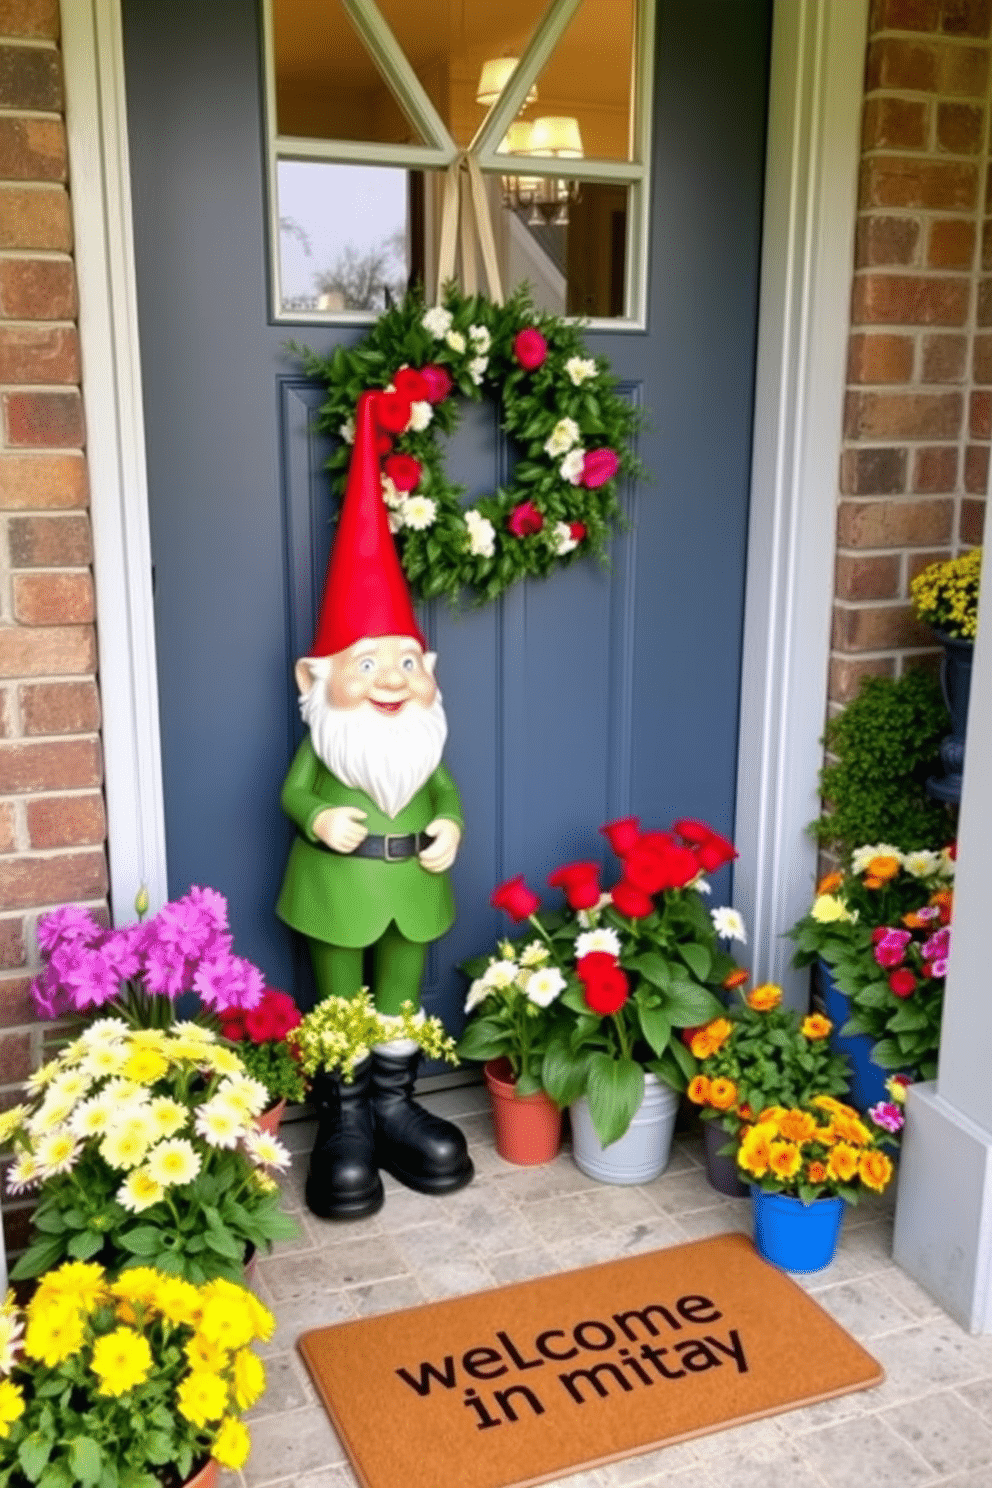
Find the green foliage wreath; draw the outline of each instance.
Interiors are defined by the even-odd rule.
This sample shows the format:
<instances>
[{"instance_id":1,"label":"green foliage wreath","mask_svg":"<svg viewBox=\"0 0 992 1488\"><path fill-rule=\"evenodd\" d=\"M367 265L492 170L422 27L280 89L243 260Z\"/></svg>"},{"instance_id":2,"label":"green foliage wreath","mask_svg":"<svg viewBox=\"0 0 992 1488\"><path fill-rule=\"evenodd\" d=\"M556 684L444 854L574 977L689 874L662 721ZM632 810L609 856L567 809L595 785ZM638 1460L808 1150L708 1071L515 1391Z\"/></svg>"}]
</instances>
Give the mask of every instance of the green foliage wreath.
<instances>
[{"instance_id":1,"label":"green foliage wreath","mask_svg":"<svg viewBox=\"0 0 992 1488\"><path fill-rule=\"evenodd\" d=\"M605 358L588 358L578 327L535 309L522 289L504 305L448 287L442 306L429 308L416 292L378 318L362 342L321 357L308 348L292 346L308 374L327 385L327 396L318 413L318 427L338 440L328 463L336 494L343 493L350 461L356 403L363 390L396 388L400 425L383 460L384 493L404 570L414 592L425 599L443 595L455 604L466 593L477 602L491 601L524 576L539 577L588 553L603 558L619 511L618 480L641 473L631 442L640 420L637 411L620 395ZM462 489L447 479L439 434L451 435L459 419L457 394L476 401L489 394L499 403L501 426L512 439L517 456L511 484L464 507Z\"/></svg>"}]
</instances>

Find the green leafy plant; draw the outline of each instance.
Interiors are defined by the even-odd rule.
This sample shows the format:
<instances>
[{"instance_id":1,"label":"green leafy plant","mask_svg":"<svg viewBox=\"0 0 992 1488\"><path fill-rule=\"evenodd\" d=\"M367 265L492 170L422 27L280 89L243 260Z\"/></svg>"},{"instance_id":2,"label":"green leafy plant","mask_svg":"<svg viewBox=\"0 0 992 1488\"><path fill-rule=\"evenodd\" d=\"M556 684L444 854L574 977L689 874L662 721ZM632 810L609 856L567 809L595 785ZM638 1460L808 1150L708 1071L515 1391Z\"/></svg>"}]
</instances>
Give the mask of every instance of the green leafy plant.
<instances>
[{"instance_id":1,"label":"green leafy plant","mask_svg":"<svg viewBox=\"0 0 992 1488\"><path fill-rule=\"evenodd\" d=\"M45 1274L22 1312L10 1294L0 1310L0 1488L160 1488L167 1471L178 1484L210 1456L226 1468L239 1469L248 1457L251 1438L240 1417L265 1390L265 1368L250 1346L254 1340L271 1338L275 1318L247 1289L219 1279L198 1287L168 1274L143 1268L112 1279L99 1264L72 1262Z\"/></svg>"},{"instance_id":2,"label":"green leafy plant","mask_svg":"<svg viewBox=\"0 0 992 1488\"><path fill-rule=\"evenodd\" d=\"M541 1071L556 1018L550 1005L567 985L562 972L553 962L549 947L540 937L523 942L501 941L496 955L479 957L464 963L462 969L473 979L464 1008L471 1018L457 1047L461 1059L488 1061L504 1057L508 1059L517 1093L523 1097L543 1089Z\"/></svg>"},{"instance_id":3,"label":"green leafy plant","mask_svg":"<svg viewBox=\"0 0 992 1488\"><path fill-rule=\"evenodd\" d=\"M247 1249L296 1235L295 1223L280 1211L280 1192L271 1172L285 1168L291 1160L285 1146L256 1127L255 1119L268 1102L268 1090L247 1075L239 1058L208 1029L193 1023L176 1023L169 1030L131 1029L113 1017L96 1022L28 1081L33 1098L0 1116L0 1144L12 1143L14 1158L7 1175L8 1192L38 1191L31 1243L12 1271L14 1279L34 1277L67 1258L83 1261L98 1257L112 1271L146 1264L197 1283L219 1275L240 1279Z\"/></svg>"},{"instance_id":4,"label":"green leafy plant","mask_svg":"<svg viewBox=\"0 0 992 1488\"><path fill-rule=\"evenodd\" d=\"M827 809L810 826L819 844L846 857L859 843L890 842L904 852L950 841L953 831L948 810L925 795L926 778L939 769L939 746L950 725L938 683L926 673L911 670L898 679L866 677L856 698L826 725L825 744L835 759L821 770L820 787Z\"/></svg>"}]
</instances>

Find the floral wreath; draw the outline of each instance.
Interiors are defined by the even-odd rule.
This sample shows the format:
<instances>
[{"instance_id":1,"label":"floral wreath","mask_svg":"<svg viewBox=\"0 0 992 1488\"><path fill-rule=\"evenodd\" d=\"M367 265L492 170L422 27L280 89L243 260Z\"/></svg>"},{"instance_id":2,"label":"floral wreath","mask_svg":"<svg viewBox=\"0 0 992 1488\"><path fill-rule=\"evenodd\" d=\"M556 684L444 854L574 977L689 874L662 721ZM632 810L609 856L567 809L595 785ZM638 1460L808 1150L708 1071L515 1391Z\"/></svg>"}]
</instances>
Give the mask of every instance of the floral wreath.
<instances>
[{"instance_id":1,"label":"floral wreath","mask_svg":"<svg viewBox=\"0 0 992 1488\"><path fill-rule=\"evenodd\" d=\"M379 317L361 343L322 357L305 347L291 346L309 375L327 384L328 389L316 426L339 441L327 463L336 494L343 494L354 436L354 412L361 392L381 388L392 394L381 406L384 498L408 583L421 598L445 596L454 604L466 591L479 603L495 599L520 578L545 576L558 564L589 554L604 558L614 522L622 515L617 491L620 477L639 475L641 467L630 446L640 415L618 392L606 358L589 358L577 326L534 308L525 289L500 305L481 295L468 296L449 285L442 304L428 309L417 292ZM485 393L499 402L502 429L513 438L518 454L512 483L463 506L463 490L447 479L438 433L451 434L458 425L459 411L455 393L479 402Z\"/></svg>"}]
</instances>

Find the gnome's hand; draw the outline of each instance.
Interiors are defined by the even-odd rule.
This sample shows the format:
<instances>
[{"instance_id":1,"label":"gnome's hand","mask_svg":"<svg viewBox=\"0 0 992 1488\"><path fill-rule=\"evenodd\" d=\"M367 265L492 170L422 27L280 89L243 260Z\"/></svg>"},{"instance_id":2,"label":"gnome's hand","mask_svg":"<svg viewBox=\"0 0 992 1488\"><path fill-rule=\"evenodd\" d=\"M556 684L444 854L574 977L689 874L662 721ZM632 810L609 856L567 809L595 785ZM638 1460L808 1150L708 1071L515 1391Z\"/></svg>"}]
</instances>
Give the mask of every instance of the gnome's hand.
<instances>
[{"instance_id":1,"label":"gnome's hand","mask_svg":"<svg viewBox=\"0 0 992 1488\"><path fill-rule=\"evenodd\" d=\"M426 826L426 832L434 837L434 841L418 855L421 866L426 870L433 873L441 873L450 868L454 861L462 835L461 828L452 820L445 818L437 818Z\"/></svg>"},{"instance_id":2,"label":"gnome's hand","mask_svg":"<svg viewBox=\"0 0 992 1488\"><path fill-rule=\"evenodd\" d=\"M341 806L329 808L319 813L312 823L312 830L317 837L333 850L340 853L351 853L368 836L368 830L364 823L367 814L358 808Z\"/></svg>"}]
</instances>

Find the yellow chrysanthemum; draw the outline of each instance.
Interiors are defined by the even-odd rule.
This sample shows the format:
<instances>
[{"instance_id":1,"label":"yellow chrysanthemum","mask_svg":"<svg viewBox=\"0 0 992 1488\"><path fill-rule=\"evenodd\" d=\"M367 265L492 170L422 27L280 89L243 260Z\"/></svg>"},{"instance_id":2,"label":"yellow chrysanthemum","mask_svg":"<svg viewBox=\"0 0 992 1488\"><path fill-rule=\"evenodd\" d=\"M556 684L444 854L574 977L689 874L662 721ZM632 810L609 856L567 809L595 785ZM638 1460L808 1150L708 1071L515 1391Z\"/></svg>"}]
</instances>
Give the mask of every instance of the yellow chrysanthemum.
<instances>
[{"instance_id":1,"label":"yellow chrysanthemum","mask_svg":"<svg viewBox=\"0 0 992 1488\"><path fill-rule=\"evenodd\" d=\"M93 1345L91 1368L100 1381L96 1391L101 1395L120 1396L147 1380L153 1365L152 1351L146 1338L129 1327L120 1326L110 1333L99 1337Z\"/></svg>"},{"instance_id":2,"label":"yellow chrysanthemum","mask_svg":"<svg viewBox=\"0 0 992 1488\"><path fill-rule=\"evenodd\" d=\"M249 1348L243 1348L235 1354L233 1362L233 1391L235 1402L240 1409L249 1409L264 1392L266 1381L265 1369L261 1360Z\"/></svg>"},{"instance_id":3,"label":"yellow chrysanthemum","mask_svg":"<svg viewBox=\"0 0 992 1488\"><path fill-rule=\"evenodd\" d=\"M6 1144L14 1133L18 1131L30 1114L30 1107L25 1104L18 1104L0 1115L0 1147Z\"/></svg>"},{"instance_id":4,"label":"yellow chrysanthemum","mask_svg":"<svg viewBox=\"0 0 992 1488\"><path fill-rule=\"evenodd\" d=\"M778 1120L777 1124L779 1133L782 1138L791 1142L801 1144L810 1140L816 1129L816 1119L811 1113L798 1109L793 1109L785 1112Z\"/></svg>"},{"instance_id":5,"label":"yellow chrysanthemum","mask_svg":"<svg viewBox=\"0 0 992 1488\"><path fill-rule=\"evenodd\" d=\"M695 1058L699 1060L706 1060L713 1052L713 1046L706 1028L700 1028L690 1038L690 1050Z\"/></svg>"},{"instance_id":6,"label":"yellow chrysanthemum","mask_svg":"<svg viewBox=\"0 0 992 1488\"><path fill-rule=\"evenodd\" d=\"M801 1152L798 1146L790 1141L777 1140L770 1143L768 1161L769 1169L779 1178L787 1180L795 1176L802 1164Z\"/></svg>"},{"instance_id":7,"label":"yellow chrysanthemum","mask_svg":"<svg viewBox=\"0 0 992 1488\"><path fill-rule=\"evenodd\" d=\"M717 1052L730 1036L733 1030L731 1022L724 1018L713 1019L702 1031L707 1034L712 1052Z\"/></svg>"},{"instance_id":8,"label":"yellow chrysanthemum","mask_svg":"<svg viewBox=\"0 0 992 1488\"><path fill-rule=\"evenodd\" d=\"M858 1168L858 1173L863 1183L868 1187L878 1192L883 1191L892 1177L893 1165L888 1156L876 1150L861 1153Z\"/></svg>"},{"instance_id":9,"label":"yellow chrysanthemum","mask_svg":"<svg viewBox=\"0 0 992 1488\"><path fill-rule=\"evenodd\" d=\"M163 1274L149 1267L135 1267L124 1271L110 1286L111 1295L117 1301L116 1312L118 1318L128 1322L137 1322L139 1314L146 1315L157 1310L157 1297Z\"/></svg>"},{"instance_id":10,"label":"yellow chrysanthemum","mask_svg":"<svg viewBox=\"0 0 992 1488\"><path fill-rule=\"evenodd\" d=\"M177 1277L163 1276L160 1280L156 1295L156 1305L162 1316L172 1323L192 1325L200 1310L200 1296L195 1286Z\"/></svg>"},{"instance_id":11,"label":"yellow chrysanthemum","mask_svg":"<svg viewBox=\"0 0 992 1488\"><path fill-rule=\"evenodd\" d=\"M251 1320L254 1337L265 1343L270 1340L275 1330L276 1322L274 1315L252 1292L246 1291L245 1300Z\"/></svg>"},{"instance_id":12,"label":"yellow chrysanthemum","mask_svg":"<svg viewBox=\"0 0 992 1488\"><path fill-rule=\"evenodd\" d=\"M829 1155L827 1166L829 1175L842 1182L850 1182L857 1173L861 1154L855 1147L843 1142L838 1142Z\"/></svg>"},{"instance_id":13,"label":"yellow chrysanthemum","mask_svg":"<svg viewBox=\"0 0 992 1488\"><path fill-rule=\"evenodd\" d=\"M806 1175L807 1181L811 1184L822 1184L827 1180L828 1174L827 1166L819 1160L814 1160L809 1162Z\"/></svg>"},{"instance_id":14,"label":"yellow chrysanthemum","mask_svg":"<svg viewBox=\"0 0 992 1488\"><path fill-rule=\"evenodd\" d=\"M83 1313L88 1314L107 1300L109 1293L105 1269L97 1263L73 1261L65 1263L55 1270L45 1273L40 1279L29 1305L29 1313L33 1313L35 1309L42 1308L55 1298L66 1298Z\"/></svg>"},{"instance_id":15,"label":"yellow chrysanthemum","mask_svg":"<svg viewBox=\"0 0 992 1488\"><path fill-rule=\"evenodd\" d=\"M78 1308L66 1297L52 1299L32 1312L25 1331L24 1350L26 1356L54 1368L79 1351L84 1341L84 1329L82 1316Z\"/></svg>"},{"instance_id":16,"label":"yellow chrysanthemum","mask_svg":"<svg viewBox=\"0 0 992 1488\"><path fill-rule=\"evenodd\" d=\"M246 1290L218 1277L201 1290L202 1312L198 1330L207 1338L232 1352L250 1342L255 1332L252 1312L246 1301Z\"/></svg>"},{"instance_id":17,"label":"yellow chrysanthemum","mask_svg":"<svg viewBox=\"0 0 992 1488\"><path fill-rule=\"evenodd\" d=\"M126 1062L123 1069L124 1076L142 1085L151 1085L165 1076L169 1069L169 1061L159 1050L138 1048L133 1050Z\"/></svg>"},{"instance_id":18,"label":"yellow chrysanthemum","mask_svg":"<svg viewBox=\"0 0 992 1488\"><path fill-rule=\"evenodd\" d=\"M756 1177L762 1177L768 1170L771 1143L776 1134L774 1126L767 1123L761 1123L747 1130L742 1138L738 1152L738 1165Z\"/></svg>"},{"instance_id":19,"label":"yellow chrysanthemum","mask_svg":"<svg viewBox=\"0 0 992 1488\"><path fill-rule=\"evenodd\" d=\"M24 1413L25 1407L24 1397L20 1388L9 1379L0 1381L0 1438L8 1436L10 1432L10 1426Z\"/></svg>"},{"instance_id":20,"label":"yellow chrysanthemum","mask_svg":"<svg viewBox=\"0 0 992 1488\"><path fill-rule=\"evenodd\" d=\"M226 1417L211 1448L211 1454L221 1466L236 1470L241 1468L247 1459L250 1449L250 1437L247 1429L237 1417Z\"/></svg>"},{"instance_id":21,"label":"yellow chrysanthemum","mask_svg":"<svg viewBox=\"0 0 992 1488\"><path fill-rule=\"evenodd\" d=\"M231 1051L218 1047L203 1051L203 1056L206 1062L218 1073L232 1075L245 1073L241 1058Z\"/></svg>"},{"instance_id":22,"label":"yellow chrysanthemum","mask_svg":"<svg viewBox=\"0 0 992 1488\"><path fill-rule=\"evenodd\" d=\"M806 1017L801 1026L801 1032L809 1041L819 1041L829 1034L833 1026L832 1021L823 1015L819 1014L813 1014Z\"/></svg>"},{"instance_id":23,"label":"yellow chrysanthemum","mask_svg":"<svg viewBox=\"0 0 992 1488\"><path fill-rule=\"evenodd\" d=\"M854 921L855 916L848 908L842 899L830 892L823 892L816 897L810 911L811 917L820 924Z\"/></svg>"},{"instance_id":24,"label":"yellow chrysanthemum","mask_svg":"<svg viewBox=\"0 0 992 1488\"><path fill-rule=\"evenodd\" d=\"M861 1147L869 1146L873 1139L870 1131L855 1114L839 1111L834 1114L832 1125L834 1132L839 1140Z\"/></svg>"},{"instance_id":25,"label":"yellow chrysanthemum","mask_svg":"<svg viewBox=\"0 0 992 1488\"><path fill-rule=\"evenodd\" d=\"M195 1333L185 1346L185 1353L192 1370L220 1374L228 1367L229 1359L228 1353L216 1343L206 1338L201 1333Z\"/></svg>"},{"instance_id":26,"label":"yellow chrysanthemum","mask_svg":"<svg viewBox=\"0 0 992 1488\"><path fill-rule=\"evenodd\" d=\"M128 1044L132 1051L149 1051L161 1054L167 1057L171 1040L169 1034L163 1030L147 1028L129 1029L126 1036Z\"/></svg>"},{"instance_id":27,"label":"yellow chrysanthemum","mask_svg":"<svg viewBox=\"0 0 992 1488\"><path fill-rule=\"evenodd\" d=\"M749 1006L754 1010L762 1012L772 1010L779 1006L783 995L781 987L775 984L763 984L753 989L746 999Z\"/></svg>"},{"instance_id":28,"label":"yellow chrysanthemum","mask_svg":"<svg viewBox=\"0 0 992 1488\"><path fill-rule=\"evenodd\" d=\"M181 1381L176 1393L178 1410L184 1417L198 1427L204 1427L208 1422L221 1420L228 1405L228 1389L224 1379L214 1373L203 1370L195 1370Z\"/></svg>"}]
</instances>

